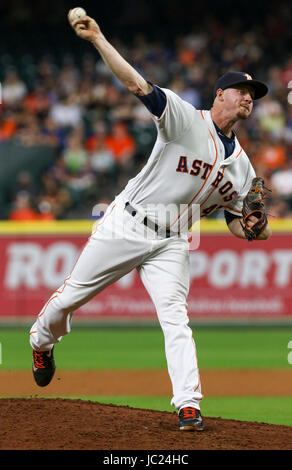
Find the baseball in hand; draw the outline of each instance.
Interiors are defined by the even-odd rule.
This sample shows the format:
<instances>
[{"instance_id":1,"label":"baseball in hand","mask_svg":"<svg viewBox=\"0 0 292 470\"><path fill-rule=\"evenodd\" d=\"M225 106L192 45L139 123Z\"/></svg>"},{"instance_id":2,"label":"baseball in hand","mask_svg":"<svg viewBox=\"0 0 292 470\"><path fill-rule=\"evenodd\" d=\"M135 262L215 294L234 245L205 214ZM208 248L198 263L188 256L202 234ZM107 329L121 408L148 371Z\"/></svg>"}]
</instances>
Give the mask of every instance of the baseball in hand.
<instances>
[{"instance_id":1,"label":"baseball in hand","mask_svg":"<svg viewBox=\"0 0 292 470\"><path fill-rule=\"evenodd\" d=\"M72 22L83 17L84 16L86 16L86 12L83 8L79 7L76 7L69 11L69 18L71 22Z\"/></svg>"}]
</instances>

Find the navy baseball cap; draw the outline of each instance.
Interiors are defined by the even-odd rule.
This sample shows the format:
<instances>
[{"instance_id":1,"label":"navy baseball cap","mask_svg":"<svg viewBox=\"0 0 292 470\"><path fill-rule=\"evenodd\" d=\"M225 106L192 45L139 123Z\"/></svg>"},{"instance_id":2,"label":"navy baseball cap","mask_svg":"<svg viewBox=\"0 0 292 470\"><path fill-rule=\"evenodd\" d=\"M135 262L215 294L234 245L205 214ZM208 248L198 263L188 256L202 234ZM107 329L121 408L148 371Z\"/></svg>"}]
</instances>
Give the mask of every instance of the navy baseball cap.
<instances>
[{"instance_id":1,"label":"navy baseball cap","mask_svg":"<svg viewBox=\"0 0 292 470\"><path fill-rule=\"evenodd\" d=\"M249 74L241 72L229 71L219 78L216 83L214 89L214 97L216 97L217 90L220 89L224 90L232 87L236 85L243 84L249 85L254 91L254 100L261 98L268 93L268 87L262 82L253 79Z\"/></svg>"}]
</instances>

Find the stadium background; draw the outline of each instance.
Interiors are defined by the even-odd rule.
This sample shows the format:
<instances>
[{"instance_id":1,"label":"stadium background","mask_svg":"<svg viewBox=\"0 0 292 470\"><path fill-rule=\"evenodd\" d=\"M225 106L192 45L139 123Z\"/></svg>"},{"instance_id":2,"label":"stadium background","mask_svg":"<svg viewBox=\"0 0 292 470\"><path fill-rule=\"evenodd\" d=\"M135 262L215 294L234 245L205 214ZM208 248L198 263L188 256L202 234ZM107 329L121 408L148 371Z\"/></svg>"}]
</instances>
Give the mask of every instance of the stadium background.
<instances>
[{"instance_id":1,"label":"stadium background","mask_svg":"<svg viewBox=\"0 0 292 470\"><path fill-rule=\"evenodd\" d=\"M155 140L155 127L144 108L108 71L91 45L77 38L67 23L67 11L74 6L67 1L33 3L26 0L2 0L0 7L0 77L2 88L0 127L0 273L1 375L0 396L68 396L170 411L169 398L171 392L167 377L162 335L150 302L134 273L107 290L74 317L72 332L55 351L61 377L69 379L67 389L49 387L41 393L34 385L30 376L31 360L28 333L30 324L52 291L68 274L95 221L91 211L96 203L108 203L143 166ZM222 212L201 223L200 248L191 254L192 280L189 302L190 318L196 340L205 396L201 409L205 415L291 425L292 385L289 352L292 347L291 241L292 223L292 117L288 91L292 90L291 9L289 2L256 2L252 6L236 5L232 1L200 3L184 1L130 1L124 2L112 1L97 6L96 2L82 2L88 13L97 19L105 35L117 48L148 80L171 89L198 108L207 109L211 106L213 84L217 77L228 69L245 71L268 84L271 93L255 105L253 115L237 129L238 138L247 152L258 174L265 178L266 186L272 190L266 203L274 234L271 240L260 244L249 244L228 235ZM73 371L80 374L93 373L103 382L112 381L111 371L125 386L86 388L93 375L65 376ZM142 378L143 373L149 388L155 377L157 384L150 393ZM141 383L140 391L131 384Z\"/></svg>"}]
</instances>

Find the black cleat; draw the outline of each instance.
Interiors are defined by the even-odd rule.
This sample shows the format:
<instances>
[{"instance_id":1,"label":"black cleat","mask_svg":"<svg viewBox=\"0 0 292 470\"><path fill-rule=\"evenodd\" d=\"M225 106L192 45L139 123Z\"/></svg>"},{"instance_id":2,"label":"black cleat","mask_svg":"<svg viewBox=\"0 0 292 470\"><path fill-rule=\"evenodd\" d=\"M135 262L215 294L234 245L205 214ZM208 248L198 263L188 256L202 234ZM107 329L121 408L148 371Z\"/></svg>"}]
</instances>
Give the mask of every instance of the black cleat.
<instances>
[{"instance_id":1,"label":"black cleat","mask_svg":"<svg viewBox=\"0 0 292 470\"><path fill-rule=\"evenodd\" d=\"M185 431L203 431L204 427L203 420L201 415L200 410L197 409L192 407L185 407L180 410L179 415L179 429Z\"/></svg>"},{"instance_id":2,"label":"black cleat","mask_svg":"<svg viewBox=\"0 0 292 470\"><path fill-rule=\"evenodd\" d=\"M54 360L53 351L53 347L51 351L39 351L33 350L33 369L32 367L34 379L38 386L43 387L48 385L51 381L54 375L56 369Z\"/></svg>"}]
</instances>

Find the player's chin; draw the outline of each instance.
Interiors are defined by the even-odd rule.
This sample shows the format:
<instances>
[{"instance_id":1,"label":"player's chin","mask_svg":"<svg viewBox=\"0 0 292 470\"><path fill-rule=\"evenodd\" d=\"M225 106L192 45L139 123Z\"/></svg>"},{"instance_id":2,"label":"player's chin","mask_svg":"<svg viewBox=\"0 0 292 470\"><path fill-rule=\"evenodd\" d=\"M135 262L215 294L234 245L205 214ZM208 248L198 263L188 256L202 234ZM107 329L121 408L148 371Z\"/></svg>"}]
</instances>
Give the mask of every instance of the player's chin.
<instances>
[{"instance_id":1,"label":"player's chin","mask_svg":"<svg viewBox=\"0 0 292 470\"><path fill-rule=\"evenodd\" d=\"M247 119L250 115L251 111L246 108L240 108L240 109L237 114L237 118L243 120Z\"/></svg>"}]
</instances>

